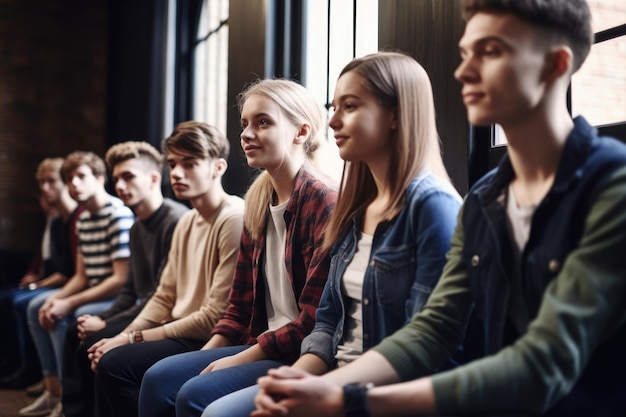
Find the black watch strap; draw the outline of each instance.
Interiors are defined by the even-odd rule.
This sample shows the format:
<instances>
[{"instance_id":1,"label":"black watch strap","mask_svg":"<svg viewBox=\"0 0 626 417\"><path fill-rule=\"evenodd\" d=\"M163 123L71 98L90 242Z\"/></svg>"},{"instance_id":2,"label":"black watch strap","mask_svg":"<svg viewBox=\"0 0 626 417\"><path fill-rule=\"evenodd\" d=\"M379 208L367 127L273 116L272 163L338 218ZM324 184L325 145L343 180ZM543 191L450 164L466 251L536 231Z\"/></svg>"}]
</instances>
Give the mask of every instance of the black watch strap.
<instances>
[{"instance_id":1,"label":"black watch strap","mask_svg":"<svg viewBox=\"0 0 626 417\"><path fill-rule=\"evenodd\" d=\"M367 391L374 385L370 383L366 384L362 383L352 383L350 384L344 385L343 389L344 407L344 412L346 417L370 417L367 400Z\"/></svg>"}]
</instances>

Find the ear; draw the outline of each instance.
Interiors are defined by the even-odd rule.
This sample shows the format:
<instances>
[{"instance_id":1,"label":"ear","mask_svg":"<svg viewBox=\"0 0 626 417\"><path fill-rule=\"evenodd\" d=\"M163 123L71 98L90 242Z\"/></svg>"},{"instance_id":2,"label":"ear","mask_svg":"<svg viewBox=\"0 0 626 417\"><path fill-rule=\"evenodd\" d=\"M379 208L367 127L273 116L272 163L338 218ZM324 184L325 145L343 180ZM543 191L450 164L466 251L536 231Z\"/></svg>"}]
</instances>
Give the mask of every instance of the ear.
<instances>
[{"instance_id":1,"label":"ear","mask_svg":"<svg viewBox=\"0 0 626 417\"><path fill-rule=\"evenodd\" d=\"M223 176L226 171L228 167L228 165L227 161L223 158L218 158L213 161L214 170L213 177L214 178L215 178L219 175L220 177Z\"/></svg>"},{"instance_id":2,"label":"ear","mask_svg":"<svg viewBox=\"0 0 626 417\"><path fill-rule=\"evenodd\" d=\"M156 185L160 184L162 176L161 177L161 173L155 170L151 172L150 177L151 183Z\"/></svg>"},{"instance_id":3,"label":"ear","mask_svg":"<svg viewBox=\"0 0 626 417\"><path fill-rule=\"evenodd\" d=\"M311 133L311 129L310 125L305 123L305 124L300 125L296 134L296 136L294 140L294 143L299 144L305 143L308 138L309 138Z\"/></svg>"},{"instance_id":4,"label":"ear","mask_svg":"<svg viewBox=\"0 0 626 417\"><path fill-rule=\"evenodd\" d=\"M392 130L394 130L398 129L398 124L399 124L397 112L397 109L393 109L392 111L391 109L391 119L390 126Z\"/></svg>"},{"instance_id":5,"label":"ear","mask_svg":"<svg viewBox=\"0 0 626 417\"><path fill-rule=\"evenodd\" d=\"M573 52L568 46L560 45L558 47L549 51L546 59L546 63L544 71L544 77L546 81L554 81L565 76L570 75L573 63Z\"/></svg>"}]
</instances>

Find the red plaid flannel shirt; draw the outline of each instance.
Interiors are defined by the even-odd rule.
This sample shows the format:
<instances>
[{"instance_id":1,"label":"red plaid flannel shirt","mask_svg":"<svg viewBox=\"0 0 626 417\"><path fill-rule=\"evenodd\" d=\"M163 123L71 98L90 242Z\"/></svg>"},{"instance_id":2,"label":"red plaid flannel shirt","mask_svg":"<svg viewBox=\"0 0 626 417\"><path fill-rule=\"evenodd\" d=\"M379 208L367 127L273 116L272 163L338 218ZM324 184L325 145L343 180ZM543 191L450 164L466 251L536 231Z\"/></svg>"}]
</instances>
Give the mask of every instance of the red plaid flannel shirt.
<instances>
[{"instance_id":1,"label":"red plaid flannel shirt","mask_svg":"<svg viewBox=\"0 0 626 417\"><path fill-rule=\"evenodd\" d=\"M321 249L326 225L335 204L337 196L335 188L328 185L303 167L297 175L295 186L285 213L286 226L285 265L292 284L300 313L297 319L272 332L267 332L267 322L264 292L264 274L262 258L265 248L265 234L257 241L253 241L247 230L243 230L237 265L232 287L229 297L229 305L223 317L214 328L212 333L224 335L234 344L252 344L257 343L268 357L291 362L298 358L302 339L313 329L315 322L315 314L327 277L330 264L330 251Z\"/></svg>"}]
</instances>

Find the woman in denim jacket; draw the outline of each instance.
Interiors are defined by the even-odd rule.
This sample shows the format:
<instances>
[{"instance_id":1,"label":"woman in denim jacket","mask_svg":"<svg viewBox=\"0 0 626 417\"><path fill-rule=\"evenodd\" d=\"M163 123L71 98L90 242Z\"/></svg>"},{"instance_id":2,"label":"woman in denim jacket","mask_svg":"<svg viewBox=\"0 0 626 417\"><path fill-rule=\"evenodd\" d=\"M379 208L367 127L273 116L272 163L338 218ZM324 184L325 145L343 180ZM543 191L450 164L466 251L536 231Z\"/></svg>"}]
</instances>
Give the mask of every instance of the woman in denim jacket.
<instances>
[{"instance_id":1,"label":"woman in denim jacket","mask_svg":"<svg viewBox=\"0 0 626 417\"><path fill-rule=\"evenodd\" d=\"M415 60L400 53L378 53L354 60L343 69L337 83L333 104L335 111L330 121L342 157L346 162L343 187L327 230L325 244L333 246L329 277L316 314L316 324L312 333L304 339L301 350L302 356L293 366L318 374L349 362L408 322L415 313L421 310L441 274L454 229L461 199L450 183L441 158L435 123L431 86L427 74Z\"/></svg>"},{"instance_id":2,"label":"woman in denim jacket","mask_svg":"<svg viewBox=\"0 0 626 417\"><path fill-rule=\"evenodd\" d=\"M311 368L305 368L317 373L322 373L350 361L410 321L412 315L421 310L441 274L460 203L459 197L446 189L446 184L429 172L416 177L407 187L405 205L394 218L379 223L376 227L373 237L365 234L360 227L363 222L363 212L354 217L349 231L334 247L327 283L316 314L316 324L312 333L304 339L301 351L303 355L296 366L306 362L318 364ZM364 240L370 241L369 258L364 272L361 276L362 283L359 300L346 290L345 274L355 274L350 269L358 251L369 252L363 245ZM354 318L355 303L360 305L362 321ZM362 348L350 346L356 332Z\"/></svg>"},{"instance_id":3,"label":"woman in denim jacket","mask_svg":"<svg viewBox=\"0 0 626 417\"><path fill-rule=\"evenodd\" d=\"M413 314L421 309L440 275L455 225L461 199L450 183L441 158L435 122L431 85L426 72L414 59L400 53L377 53L354 60L344 68L337 83L333 103L334 113L330 121L341 157L346 161L340 194L326 232L324 247L333 248L329 276L317 311L315 329L303 341L300 358L293 366L318 374L350 361L410 320ZM259 386L253 386L217 400L204 410L203 416L247 416L254 409L253 400Z\"/></svg>"}]
</instances>

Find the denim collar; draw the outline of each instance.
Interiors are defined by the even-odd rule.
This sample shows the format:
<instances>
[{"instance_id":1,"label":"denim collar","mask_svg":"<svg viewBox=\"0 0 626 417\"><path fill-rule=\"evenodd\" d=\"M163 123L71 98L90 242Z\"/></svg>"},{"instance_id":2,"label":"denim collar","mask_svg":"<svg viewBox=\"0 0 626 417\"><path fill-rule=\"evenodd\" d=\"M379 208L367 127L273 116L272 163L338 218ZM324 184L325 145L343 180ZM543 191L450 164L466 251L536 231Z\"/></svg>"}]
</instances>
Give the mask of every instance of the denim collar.
<instances>
[{"instance_id":1,"label":"denim collar","mask_svg":"<svg viewBox=\"0 0 626 417\"><path fill-rule=\"evenodd\" d=\"M574 127L568 136L561 157L554 182L548 194L549 195L560 194L564 193L576 182L581 178L584 164L591 149L593 144L597 141L597 130L588 123L581 115L574 119ZM497 199L502 193L505 187L514 179L515 175L508 154L504 155L496 168L491 181L485 184L485 188L481 187L477 190L482 200L485 205Z\"/></svg>"}]
</instances>

